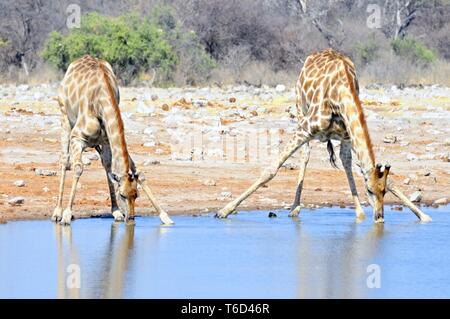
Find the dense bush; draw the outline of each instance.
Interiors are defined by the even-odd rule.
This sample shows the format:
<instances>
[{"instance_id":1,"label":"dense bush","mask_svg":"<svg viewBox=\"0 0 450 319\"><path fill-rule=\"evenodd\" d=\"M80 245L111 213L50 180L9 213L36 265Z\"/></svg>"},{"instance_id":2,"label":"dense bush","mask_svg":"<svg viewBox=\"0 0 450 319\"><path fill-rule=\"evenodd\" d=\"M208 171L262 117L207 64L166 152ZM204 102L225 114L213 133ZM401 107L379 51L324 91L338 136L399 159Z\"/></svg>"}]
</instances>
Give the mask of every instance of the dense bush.
<instances>
[{"instance_id":1,"label":"dense bush","mask_svg":"<svg viewBox=\"0 0 450 319\"><path fill-rule=\"evenodd\" d=\"M183 53L196 57L196 64L201 66L203 72L211 66L210 59L197 43L194 36L190 34L183 34L174 16L167 17L167 12L160 8L156 13L145 19L133 14L129 14L117 17L103 16L97 13L90 13L82 17L80 28L73 29L66 35L56 32L51 33L46 43L42 54L43 58L61 70L65 70L71 62L82 55L87 54L104 59L111 63L119 78L127 84L140 75L155 71L157 83L161 85L173 82L175 72L180 61L187 60ZM190 50L181 52L179 45L190 45ZM163 13L166 14L167 22L163 18Z\"/></svg>"},{"instance_id":2,"label":"dense bush","mask_svg":"<svg viewBox=\"0 0 450 319\"><path fill-rule=\"evenodd\" d=\"M395 53L400 56L409 59L411 62L422 65L427 65L435 61L436 57L434 53L423 44L415 39L411 37L407 37L400 39L395 39L392 43L392 47Z\"/></svg>"}]
</instances>

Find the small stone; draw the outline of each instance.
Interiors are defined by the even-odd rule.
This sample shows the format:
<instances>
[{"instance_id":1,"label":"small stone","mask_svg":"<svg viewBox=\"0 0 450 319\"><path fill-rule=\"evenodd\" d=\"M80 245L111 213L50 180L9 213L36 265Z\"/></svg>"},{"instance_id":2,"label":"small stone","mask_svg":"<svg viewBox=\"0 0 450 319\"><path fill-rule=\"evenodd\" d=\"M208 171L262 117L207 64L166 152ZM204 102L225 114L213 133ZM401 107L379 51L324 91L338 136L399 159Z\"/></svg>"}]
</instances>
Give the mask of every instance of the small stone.
<instances>
[{"instance_id":1,"label":"small stone","mask_svg":"<svg viewBox=\"0 0 450 319\"><path fill-rule=\"evenodd\" d=\"M49 190L49 188L48 187L43 187L42 191L43 190L46 194Z\"/></svg>"},{"instance_id":2,"label":"small stone","mask_svg":"<svg viewBox=\"0 0 450 319\"><path fill-rule=\"evenodd\" d=\"M420 191L417 191L412 194L411 195L409 199L413 202L420 202L422 199L422 195Z\"/></svg>"},{"instance_id":3,"label":"small stone","mask_svg":"<svg viewBox=\"0 0 450 319\"><path fill-rule=\"evenodd\" d=\"M152 101L156 101L158 99L158 95L154 94L153 95L152 93L151 98Z\"/></svg>"},{"instance_id":4,"label":"small stone","mask_svg":"<svg viewBox=\"0 0 450 319\"><path fill-rule=\"evenodd\" d=\"M430 176L431 174L431 172L430 171L426 171L424 174L424 176Z\"/></svg>"},{"instance_id":5,"label":"small stone","mask_svg":"<svg viewBox=\"0 0 450 319\"><path fill-rule=\"evenodd\" d=\"M397 139L397 137L391 134L389 134L384 137L383 142L386 143L392 144L396 143Z\"/></svg>"},{"instance_id":6,"label":"small stone","mask_svg":"<svg viewBox=\"0 0 450 319\"><path fill-rule=\"evenodd\" d=\"M88 159L92 161L96 161L100 159L98 154L94 153L89 153L87 156Z\"/></svg>"},{"instance_id":7,"label":"small stone","mask_svg":"<svg viewBox=\"0 0 450 319\"><path fill-rule=\"evenodd\" d=\"M83 157L82 160L83 165L88 166L92 163L91 162L87 157Z\"/></svg>"},{"instance_id":8,"label":"small stone","mask_svg":"<svg viewBox=\"0 0 450 319\"><path fill-rule=\"evenodd\" d=\"M294 163L286 163L281 166L289 170L296 170L298 169L298 165Z\"/></svg>"},{"instance_id":9,"label":"small stone","mask_svg":"<svg viewBox=\"0 0 450 319\"><path fill-rule=\"evenodd\" d=\"M448 200L445 196L444 198L436 199L433 203L433 205L446 205L448 202Z\"/></svg>"},{"instance_id":10,"label":"small stone","mask_svg":"<svg viewBox=\"0 0 450 319\"><path fill-rule=\"evenodd\" d=\"M403 207L401 206L394 206L393 205L392 210L397 211L402 211L403 209Z\"/></svg>"},{"instance_id":11,"label":"small stone","mask_svg":"<svg viewBox=\"0 0 450 319\"><path fill-rule=\"evenodd\" d=\"M273 212L269 212L268 217L271 218L275 218L278 216Z\"/></svg>"},{"instance_id":12,"label":"small stone","mask_svg":"<svg viewBox=\"0 0 450 319\"><path fill-rule=\"evenodd\" d=\"M25 200L23 197L15 197L11 199L7 202L12 206L19 206L23 204Z\"/></svg>"},{"instance_id":13,"label":"small stone","mask_svg":"<svg viewBox=\"0 0 450 319\"><path fill-rule=\"evenodd\" d=\"M410 184L411 180L411 178L407 178L403 180L403 184L408 185Z\"/></svg>"},{"instance_id":14,"label":"small stone","mask_svg":"<svg viewBox=\"0 0 450 319\"><path fill-rule=\"evenodd\" d=\"M57 174L57 172L52 170L44 169L37 168L36 170L35 168L35 175L38 176L56 176Z\"/></svg>"},{"instance_id":15,"label":"small stone","mask_svg":"<svg viewBox=\"0 0 450 319\"><path fill-rule=\"evenodd\" d=\"M143 166L157 165L161 164L159 160L153 159L151 160L146 160L143 162Z\"/></svg>"},{"instance_id":16,"label":"small stone","mask_svg":"<svg viewBox=\"0 0 450 319\"><path fill-rule=\"evenodd\" d=\"M18 180L14 182L14 185L17 187L22 187L26 186L26 184L24 180Z\"/></svg>"},{"instance_id":17,"label":"small stone","mask_svg":"<svg viewBox=\"0 0 450 319\"><path fill-rule=\"evenodd\" d=\"M53 138L45 138L44 141L50 143L57 143L58 141L57 139Z\"/></svg>"},{"instance_id":18,"label":"small stone","mask_svg":"<svg viewBox=\"0 0 450 319\"><path fill-rule=\"evenodd\" d=\"M418 159L417 155L410 153L406 155L406 157L408 161L417 161Z\"/></svg>"},{"instance_id":19,"label":"small stone","mask_svg":"<svg viewBox=\"0 0 450 319\"><path fill-rule=\"evenodd\" d=\"M224 201L230 199L232 197L232 193L228 191L223 191L225 192L221 192L218 198L217 199L217 200Z\"/></svg>"},{"instance_id":20,"label":"small stone","mask_svg":"<svg viewBox=\"0 0 450 319\"><path fill-rule=\"evenodd\" d=\"M275 90L276 92L281 93L285 91L286 89L285 85L281 84L278 84L275 88Z\"/></svg>"},{"instance_id":21,"label":"small stone","mask_svg":"<svg viewBox=\"0 0 450 319\"><path fill-rule=\"evenodd\" d=\"M235 103L236 102L236 98L234 97L230 97L229 100L230 103Z\"/></svg>"},{"instance_id":22,"label":"small stone","mask_svg":"<svg viewBox=\"0 0 450 319\"><path fill-rule=\"evenodd\" d=\"M163 111L169 111L169 109L170 109L168 104L163 104L161 107Z\"/></svg>"},{"instance_id":23,"label":"small stone","mask_svg":"<svg viewBox=\"0 0 450 319\"><path fill-rule=\"evenodd\" d=\"M205 186L216 186L217 183L216 182L214 179L208 179L204 180L202 184Z\"/></svg>"},{"instance_id":24,"label":"small stone","mask_svg":"<svg viewBox=\"0 0 450 319\"><path fill-rule=\"evenodd\" d=\"M317 188L315 188L314 191L318 192L323 190L319 187Z\"/></svg>"}]
</instances>

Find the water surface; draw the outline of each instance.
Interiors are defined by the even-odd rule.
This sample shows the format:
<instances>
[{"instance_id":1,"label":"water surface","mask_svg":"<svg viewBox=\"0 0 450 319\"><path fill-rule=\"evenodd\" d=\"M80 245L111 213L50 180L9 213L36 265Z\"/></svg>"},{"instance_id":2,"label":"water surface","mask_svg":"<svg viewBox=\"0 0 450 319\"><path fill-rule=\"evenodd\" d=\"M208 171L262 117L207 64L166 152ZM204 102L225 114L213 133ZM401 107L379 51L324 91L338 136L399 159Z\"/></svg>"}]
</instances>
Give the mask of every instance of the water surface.
<instances>
[{"instance_id":1,"label":"water surface","mask_svg":"<svg viewBox=\"0 0 450 319\"><path fill-rule=\"evenodd\" d=\"M184 216L174 217L176 224L170 227L161 226L157 217L137 218L135 227L114 223L112 219L83 219L74 221L71 227L62 227L47 221L29 221L11 222L0 226L0 298L261 298L335 298L450 297L450 212L448 208L425 210L434 220L428 224L420 224L414 215L407 210L402 212L392 211L387 208L384 225L374 225L370 218L359 224L355 223L353 210L335 208L315 210L303 210L299 219L287 218L287 211L277 211L278 218L267 218L267 212L243 212L222 221L211 216L193 217ZM367 279L374 272L370 265L378 267L380 288L368 288ZM79 270L80 288L71 288L66 283L72 272Z\"/></svg>"}]
</instances>

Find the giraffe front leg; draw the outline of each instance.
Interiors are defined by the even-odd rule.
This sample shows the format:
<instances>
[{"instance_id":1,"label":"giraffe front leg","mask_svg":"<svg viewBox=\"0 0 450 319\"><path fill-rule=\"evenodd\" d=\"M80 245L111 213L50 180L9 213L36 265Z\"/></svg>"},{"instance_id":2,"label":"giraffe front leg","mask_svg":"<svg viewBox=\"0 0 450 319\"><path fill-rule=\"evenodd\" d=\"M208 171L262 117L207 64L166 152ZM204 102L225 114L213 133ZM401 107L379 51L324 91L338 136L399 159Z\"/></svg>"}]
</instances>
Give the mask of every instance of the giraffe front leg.
<instances>
[{"instance_id":1,"label":"giraffe front leg","mask_svg":"<svg viewBox=\"0 0 450 319\"><path fill-rule=\"evenodd\" d=\"M276 162L271 166L264 170L258 180L236 199L228 204L223 208L217 212L216 217L219 218L225 218L231 213L235 210L238 205L262 186L275 177L279 169L286 160L300 147L305 143L309 141L310 137L308 133L304 131L298 131L293 139L289 143Z\"/></svg>"},{"instance_id":2,"label":"giraffe front leg","mask_svg":"<svg viewBox=\"0 0 450 319\"><path fill-rule=\"evenodd\" d=\"M76 138L72 138L70 145L70 152L72 156L72 165L74 169L74 173L73 177L71 190L68 204L67 208L63 211L61 221L61 225L69 225L71 222L73 214L72 213L72 209L79 179L83 172L83 165L81 159L82 152L84 148L84 142L80 139Z\"/></svg>"},{"instance_id":3,"label":"giraffe front leg","mask_svg":"<svg viewBox=\"0 0 450 319\"><path fill-rule=\"evenodd\" d=\"M71 133L69 121L63 112L61 119L62 126L61 137L61 155L60 162L61 166L60 172L61 172L57 203L51 218L52 221L57 222L61 220L62 216L62 205L66 172L68 168L69 164L69 156L70 131Z\"/></svg>"},{"instance_id":4,"label":"giraffe front leg","mask_svg":"<svg viewBox=\"0 0 450 319\"><path fill-rule=\"evenodd\" d=\"M309 143L307 143L302 146L300 150L301 154L300 155L300 164L299 173L297 181L297 187L294 202L291 208L290 212L288 216L291 217L295 217L299 215L301 209L300 204L301 195L302 191L304 178L307 164L308 164L310 155L310 148Z\"/></svg>"},{"instance_id":5,"label":"giraffe front leg","mask_svg":"<svg viewBox=\"0 0 450 319\"><path fill-rule=\"evenodd\" d=\"M340 158L344 168L348 181L354 203L355 207L355 211L357 220L359 222L365 219L365 214L361 206L358 195L352 171L352 153L351 142L345 140L341 142L340 154Z\"/></svg>"}]
</instances>

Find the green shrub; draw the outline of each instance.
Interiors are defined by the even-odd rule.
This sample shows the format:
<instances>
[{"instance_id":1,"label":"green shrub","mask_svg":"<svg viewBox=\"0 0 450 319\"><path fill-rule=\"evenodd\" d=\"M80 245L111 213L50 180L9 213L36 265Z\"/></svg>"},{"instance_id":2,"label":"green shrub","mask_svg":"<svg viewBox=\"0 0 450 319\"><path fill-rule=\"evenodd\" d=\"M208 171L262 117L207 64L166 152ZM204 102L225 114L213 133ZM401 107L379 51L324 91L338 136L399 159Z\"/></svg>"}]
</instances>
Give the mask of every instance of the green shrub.
<instances>
[{"instance_id":1,"label":"green shrub","mask_svg":"<svg viewBox=\"0 0 450 319\"><path fill-rule=\"evenodd\" d=\"M155 69L158 84L163 85L173 82L174 74L182 54L174 44L176 39L188 37L180 29L174 17L173 25L174 29L170 29L153 15L148 18L141 18L135 14L128 14L117 17L104 16L97 13L90 13L82 17L80 28L71 30L66 36L54 31L49 36L42 52L42 58L64 72L72 61L86 54L103 59L111 63L118 77L127 84L140 75ZM208 61L209 57L198 45L196 39L192 39L193 46L197 45L194 54Z\"/></svg>"},{"instance_id":2,"label":"green shrub","mask_svg":"<svg viewBox=\"0 0 450 319\"><path fill-rule=\"evenodd\" d=\"M393 40L392 47L395 53L399 56L404 57L408 59L412 62L418 64L428 65L436 60L436 56L434 52L429 49L422 43L415 39L411 37L407 37Z\"/></svg>"},{"instance_id":3,"label":"green shrub","mask_svg":"<svg viewBox=\"0 0 450 319\"><path fill-rule=\"evenodd\" d=\"M374 35L367 40L368 41L362 42L358 42L355 47L355 50L358 58L359 58L363 65L369 64L370 63L377 58L379 48L379 44L376 42Z\"/></svg>"}]
</instances>

